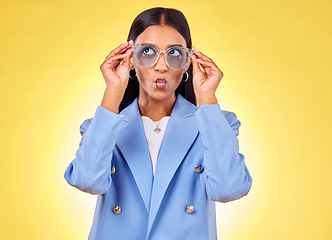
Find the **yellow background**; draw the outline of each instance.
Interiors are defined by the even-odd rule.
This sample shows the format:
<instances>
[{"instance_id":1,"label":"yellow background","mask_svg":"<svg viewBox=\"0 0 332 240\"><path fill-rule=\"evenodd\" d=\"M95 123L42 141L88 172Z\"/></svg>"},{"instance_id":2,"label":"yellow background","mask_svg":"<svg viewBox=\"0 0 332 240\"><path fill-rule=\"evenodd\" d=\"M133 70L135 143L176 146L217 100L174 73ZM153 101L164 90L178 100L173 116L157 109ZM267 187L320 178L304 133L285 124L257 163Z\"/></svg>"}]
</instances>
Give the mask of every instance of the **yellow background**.
<instances>
[{"instance_id":1,"label":"yellow background","mask_svg":"<svg viewBox=\"0 0 332 240\"><path fill-rule=\"evenodd\" d=\"M217 203L218 236L223 240L262 239L332 239L331 148L331 106L332 4L330 0L293 1L289 0L273 1L256 0L250 1L128 1L104 1L27 0L2 2L0 11L1 27L1 92L0 96L1 110L1 153L0 182L1 186L0 223L0 239L11 239L87 239L94 211L96 196L89 195L69 186L63 177L65 169L74 158L80 140L79 127L83 120L92 117L101 101L105 85L99 67L108 53L125 40L134 17L147 8L158 6L178 8L185 14L190 24L194 46L213 59L225 74L218 91L218 98L222 109L235 112L242 124L240 128L240 152L244 154L247 165L253 178L253 185L250 194L240 200L225 204Z\"/></svg>"}]
</instances>

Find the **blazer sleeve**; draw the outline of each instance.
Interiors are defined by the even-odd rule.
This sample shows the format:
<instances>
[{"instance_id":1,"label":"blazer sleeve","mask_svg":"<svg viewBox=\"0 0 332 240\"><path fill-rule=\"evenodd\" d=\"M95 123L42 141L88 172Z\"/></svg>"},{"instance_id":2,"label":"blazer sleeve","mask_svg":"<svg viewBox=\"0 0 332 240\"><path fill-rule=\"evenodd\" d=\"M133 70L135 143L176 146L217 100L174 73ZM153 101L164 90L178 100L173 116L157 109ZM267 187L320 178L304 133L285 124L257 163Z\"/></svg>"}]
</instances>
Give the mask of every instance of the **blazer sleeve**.
<instances>
[{"instance_id":1,"label":"blazer sleeve","mask_svg":"<svg viewBox=\"0 0 332 240\"><path fill-rule=\"evenodd\" d=\"M69 184L85 192L92 194L103 194L108 190L112 182L111 173L111 169L112 153L115 146L116 137L123 124L123 116L114 113L99 105L93 118L85 120L80 127L80 132L82 136L79 144L79 148L76 152L76 158L70 163L65 172L64 177Z\"/></svg>"},{"instance_id":2,"label":"blazer sleeve","mask_svg":"<svg viewBox=\"0 0 332 240\"><path fill-rule=\"evenodd\" d=\"M206 192L209 199L214 201L227 202L238 199L248 194L252 184L252 178L244 161L244 156L239 151L239 142L237 137L239 134L239 128L241 124L236 115L231 112L221 111L219 103L211 105L202 105L196 112L196 117L205 150L204 155L204 169Z\"/></svg>"}]
</instances>

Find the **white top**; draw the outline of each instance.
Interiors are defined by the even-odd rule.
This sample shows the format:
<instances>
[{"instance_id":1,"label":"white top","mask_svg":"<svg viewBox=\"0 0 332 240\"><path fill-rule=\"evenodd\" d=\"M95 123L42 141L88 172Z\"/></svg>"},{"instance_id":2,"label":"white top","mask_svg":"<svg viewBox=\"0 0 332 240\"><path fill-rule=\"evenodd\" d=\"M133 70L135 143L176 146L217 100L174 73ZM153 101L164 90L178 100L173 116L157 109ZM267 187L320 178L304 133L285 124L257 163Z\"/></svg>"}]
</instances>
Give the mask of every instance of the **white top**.
<instances>
[{"instance_id":1,"label":"white top","mask_svg":"<svg viewBox=\"0 0 332 240\"><path fill-rule=\"evenodd\" d=\"M143 116L142 115L142 120L149 150L152 163L153 170L153 174L155 174L155 169L158 156L159 152L163 139L170 116L166 116L164 117L159 121L155 122L151 119L149 117ZM155 132L155 128L159 128L161 132Z\"/></svg>"}]
</instances>

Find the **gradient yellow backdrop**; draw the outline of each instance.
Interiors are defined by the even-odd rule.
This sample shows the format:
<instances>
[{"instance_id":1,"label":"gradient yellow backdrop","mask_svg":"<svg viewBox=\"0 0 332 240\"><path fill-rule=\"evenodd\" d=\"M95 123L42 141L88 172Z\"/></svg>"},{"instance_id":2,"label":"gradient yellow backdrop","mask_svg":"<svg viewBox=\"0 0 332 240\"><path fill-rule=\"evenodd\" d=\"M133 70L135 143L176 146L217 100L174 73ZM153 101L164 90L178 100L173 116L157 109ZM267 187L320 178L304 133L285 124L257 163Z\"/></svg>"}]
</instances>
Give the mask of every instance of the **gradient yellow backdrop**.
<instances>
[{"instance_id":1,"label":"gradient yellow backdrop","mask_svg":"<svg viewBox=\"0 0 332 240\"><path fill-rule=\"evenodd\" d=\"M99 67L108 53L117 46L126 40L131 23L136 15L148 8L158 6L178 8L185 14L190 24L194 46L213 59L225 74L218 91L218 98L222 109L235 112L242 124L240 128L240 152L244 154L247 165L253 178L253 185L250 194L240 200L225 204L217 203L218 238L225 240L308 239L332 239L331 174L332 162L331 145L331 108L332 2L328 0L294 1L290 0L272 1L255 0L251 1L172 1L104 1L27 0L2 2L0 11L1 25L1 92L0 96L1 112L1 153L0 182L1 186L0 223L0 239L32 239L36 240L87 239L94 211L96 196L89 195L69 186L63 177L65 169L74 158L80 140L79 127L83 120L92 117L101 101L105 85Z\"/></svg>"}]
</instances>

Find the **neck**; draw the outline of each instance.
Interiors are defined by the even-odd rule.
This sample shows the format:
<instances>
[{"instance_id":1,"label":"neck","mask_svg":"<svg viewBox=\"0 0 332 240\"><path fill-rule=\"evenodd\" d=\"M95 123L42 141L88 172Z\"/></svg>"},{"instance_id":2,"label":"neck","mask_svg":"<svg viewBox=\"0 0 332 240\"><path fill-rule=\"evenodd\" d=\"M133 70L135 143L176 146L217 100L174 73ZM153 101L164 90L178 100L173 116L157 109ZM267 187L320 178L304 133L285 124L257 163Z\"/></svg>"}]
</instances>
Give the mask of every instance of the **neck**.
<instances>
[{"instance_id":1,"label":"neck","mask_svg":"<svg viewBox=\"0 0 332 240\"><path fill-rule=\"evenodd\" d=\"M176 100L176 96L174 92L174 95L166 99L162 100L156 100L150 97L145 98L141 97L138 98L138 104L140 111L141 115L146 116L153 120L154 121L158 121L164 117L166 116L170 116L172 112L172 110Z\"/></svg>"}]
</instances>

